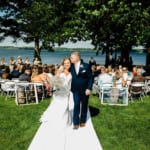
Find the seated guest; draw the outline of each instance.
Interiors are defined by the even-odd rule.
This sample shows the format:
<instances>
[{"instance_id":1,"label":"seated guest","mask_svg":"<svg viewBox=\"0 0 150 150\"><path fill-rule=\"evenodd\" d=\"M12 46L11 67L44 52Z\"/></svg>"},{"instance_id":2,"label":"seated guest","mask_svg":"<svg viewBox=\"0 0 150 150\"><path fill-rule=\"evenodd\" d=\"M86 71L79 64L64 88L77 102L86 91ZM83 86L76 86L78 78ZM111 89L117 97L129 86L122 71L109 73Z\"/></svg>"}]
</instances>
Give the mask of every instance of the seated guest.
<instances>
[{"instance_id":1,"label":"seated guest","mask_svg":"<svg viewBox=\"0 0 150 150\"><path fill-rule=\"evenodd\" d=\"M137 74L133 77L131 81L132 83L135 82L144 82L145 80L145 79L142 74L142 70L141 69L137 69Z\"/></svg>"},{"instance_id":2,"label":"seated guest","mask_svg":"<svg viewBox=\"0 0 150 150\"><path fill-rule=\"evenodd\" d=\"M8 63L5 63L5 58L3 57L1 58L0 59L0 65L6 65Z\"/></svg>"},{"instance_id":3,"label":"seated guest","mask_svg":"<svg viewBox=\"0 0 150 150\"><path fill-rule=\"evenodd\" d=\"M1 76L2 79L11 79L9 67L5 67L5 69L3 69L3 72Z\"/></svg>"},{"instance_id":4,"label":"seated guest","mask_svg":"<svg viewBox=\"0 0 150 150\"><path fill-rule=\"evenodd\" d=\"M50 78L54 75L52 75L52 70L54 66L55 65L49 65L51 66L47 66L48 70L48 74L47 72L49 78Z\"/></svg>"},{"instance_id":5,"label":"seated guest","mask_svg":"<svg viewBox=\"0 0 150 150\"><path fill-rule=\"evenodd\" d=\"M51 93L47 93L50 92L49 88L50 90L50 86L47 86L47 83L44 78L44 75L42 75L42 68L40 67L34 67L32 70L31 81L34 82L39 82L43 84L44 86L46 96Z\"/></svg>"},{"instance_id":6,"label":"seated guest","mask_svg":"<svg viewBox=\"0 0 150 150\"><path fill-rule=\"evenodd\" d=\"M43 81L40 75L40 73L38 67L34 66L32 69L31 81L34 82L39 82L43 83Z\"/></svg>"},{"instance_id":7,"label":"seated guest","mask_svg":"<svg viewBox=\"0 0 150 150\"><path fill-rule=\"evenodd\" d=\"M141 72L143 76L146 76L146 72L142 65L138 68L141 69Z\"/></svg>"},{"instance_id":8,"label":"seated guest","mask_svg":"<svg viewBox=\"0 0 150 150\"><path fill-rule=\"evenodd\" d=\"M40 64L40 60L36 57L33 63L34 65L38 66Z\"/></svg>"},{"instance_id":9,"label":"seated guest","mask_svg":"<svg viewBox=\"0 0 150 150\"><path fill-rule=\"evenodd\" d=\"M115 73L114 78L115 76L115 80L116 84L115 82L116 86L117 87L122 87L123 82L122 78L121 73L118 69Z\"/></svg>"},{"instance_id":10,"label":"seated guest","mask_svg":"<svg viewBox=\"0 0 150 150\"><path fill-rule=\"evenodd\" d=\"M12 72L15 65L15 61L13 57L10 57L9 62L10 73L11 72Z\"/></svg>"},{"instance_id":11,"label":"seated guest","mask_svg":"<svg viewBox=\"0 0 150 150\"><path fill-rule=\"evenodd\" d=\"M27 56L24 62L27 66L28 65L31 64L29 58Z\"/></svg>"},{"instance_id":12,"label":"seated guest","mask_svg":"<svg viewBox=\"0 0 150 150\"><path fill-rule=\"evenodd\" d=\"M113 75L113 70L111 65L109 65L108 68L108 73L109 75Z\"/></svg>"},{"instance_id":13,"label":"seated guest","mask_svg":"<svg viewBox=\"0 0 150 150\"><path fill-rule=\"evenodd\" d=\"M21 81L25 81L30 82L31 80L31 69L29 68L25 68L24 71L24 73L19 76L19 80Z\"/></svg>"},{"instance_id":14,"label":"seated guest","mask_svg":"<svg viewBox=\"0 0 150 150\"><path fill-rule=\"evenodd\" d=\"M132 77L131 73L130 72L127 67L123 67L122 70L122 76L123 82L123 86L130 85L130 84Z\"/></svg>"},{"instance_id":15,"label":"seated guest","mask_svg":"<svg viewBox=\"0 0 150 150\"><path fill-rule=\"evenodd\" d=\"M18 56L17 59L16 64L18 65L22 65L23 64L23 60L21 56Z\"/></svg>"},{"instance_id":16,"label":"seated guest","mask_svg":"<svg viewBox=\"0 0 150 150\"><path fill-rule=\"evenodd\" d=\"M0 65L0 77L1 77L4 71L6 66L4 65Z\"/></svg>"},{"instance_id":17,"label":"seated guest","mask_svg":"<svg viewBox=\"0 0 150 150\"><path fill-rule=\"evenodd\" d=\"M90 67L95 66L96 66L96 62L94 58L92 56L89 61L89 63Z\"/></svg>"},{"instance_id":18,"label":"seated guest","mask_svg":"<svg viewBox=\"0 0 150 150\"><path fill-rule=\"evenodd\" d=\"M44 82L48 82L49 84L49 74L48 76L49 72L48 67L46 66L42 67L41 68L41 77L42 77Z\"/></svg>"},{"instance_id":19,"label":"seated guest","mask_svg":"<svg viewBox=\"0 0 150 150\"><path fill-rule=\"evenodd\" d=\"M98 77L101 72L100 68L102 67L100 66L95 66L94 77Z\"/></svg>"},{"instance_id":20,"label":"seated guest","mask_svg":"<svg viewBox=\"0 0 150 150\"><path fill-rule=\"evenodd\" d=\"M101 67L101 73L98 77L98 85L101 86L106 83L112 83L112 76L110 76L107 72L106 74L106 69L103 65L103 67Z\"/></svg>"},{"instance_id":21,"label":"seated guest","mask_svg":"<svg viewBox=\"0 0 150 150\"><path fill-rule=\"evenodd\" d=\"M134 66L131 73L133 77L137 75L137 68L138 67Z\"/></svg>"},{"instance_id":22,"label":"seated guest","mask_svg":"<svg viewBox=\"0 0 150 150\"><path fill-rule=\"evenodd\" d=\"M143 82L144 84L145 80L145 79L142 74L142 70L141 69L137 69L137 75L132 78L131 83L132 86L132 83L139 82ZM138 87L132 87L132 91L136 91L134 92L141 91L142 90L142 86Z\"/></svg>"},{"instance_id":23,"label":"seated guest","mask_svg":"<svg viewBox=\"0 0 150 150\"><path fill-rule=\"evenodd\" d=\"M99 74L96 69L96 66L92 65L94 66L91 66L91 67L93 78L97 77Z\"/></svg>"},{"instance_id":24,"label":"seated guest","mask_svg":"<svg viewBox=\"0 0 150 150\"><path fill-rule=\"evenodd\" d=\"M17 65L15 65L13 70L10 74L11 78L20 78L18 77L22 74L19 72L19 69Z\"/></svg>"},{"instance_id":25,"label":"seated guest","mask_svg":"<svg viewBox=\"0 0 150 150\"><path fill-rule=\"evenodd\" d=\"M50 93L51 89L50 84L50 79L48 75L48 67L46 66L42 67L44 68L40 67L39 66L40 75L43 81L45 89L46 89L48 95L52 95Z\"/></svg>"}]
</instances>

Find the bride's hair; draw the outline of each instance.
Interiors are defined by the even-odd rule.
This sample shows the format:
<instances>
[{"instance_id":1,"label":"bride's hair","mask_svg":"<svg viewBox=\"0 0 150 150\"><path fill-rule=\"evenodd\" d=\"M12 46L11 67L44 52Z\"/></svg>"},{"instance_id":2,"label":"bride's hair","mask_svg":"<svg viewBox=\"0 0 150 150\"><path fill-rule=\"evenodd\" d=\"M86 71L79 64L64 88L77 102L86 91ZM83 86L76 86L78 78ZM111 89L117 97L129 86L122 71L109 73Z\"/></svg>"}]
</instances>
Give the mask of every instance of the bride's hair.
<instances>
[{"instance_id":1,"label":"bride's hair","mask_svg":"<svg viewBox=\"0 0 150 150\"><path fill-rule=\"evenodd\" d=\"M65 57L62 62L61 65L63 66L65 61L68 60L69 60L71 64L71 61L69 57Z\"/></svg>"}]
</instances>

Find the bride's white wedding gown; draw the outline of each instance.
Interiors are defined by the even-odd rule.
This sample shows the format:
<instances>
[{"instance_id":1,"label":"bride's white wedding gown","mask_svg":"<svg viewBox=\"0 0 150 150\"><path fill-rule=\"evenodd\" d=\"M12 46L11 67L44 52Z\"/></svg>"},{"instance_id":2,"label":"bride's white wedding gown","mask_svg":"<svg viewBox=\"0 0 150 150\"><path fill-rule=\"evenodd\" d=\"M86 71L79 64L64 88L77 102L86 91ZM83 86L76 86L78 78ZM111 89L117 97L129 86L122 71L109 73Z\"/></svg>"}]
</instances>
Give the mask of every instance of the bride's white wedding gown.
<instances>
[{"instance_id":1,"label":"bride's white wedding gown","mask_svg":"<svg viewBox=\"0 0 150 150\"><path fill-rule=\"evenodd\" d=\"M73 97L71 92L67 93L69 92L65 91L63 88L62 91L60 89L58 92L54 93L51 104L49 106L43 114L40 119L41 123L42 123L34 137L28 149L29 150L80 150L84 149L89 150L101 150L102 148L94 130L91 121L90 117L90 113L88 112L88 118L87 122L86 127L82 128L77 129L79 130L74 130L72 124L71 120L73 113ZM60 76L63 80L63 83L64 87L67 87L67 90L70 89L71 83L71 78L72 80L71 74L67 75L66 75L62 73Z\"/></svg>"}]
</instances>

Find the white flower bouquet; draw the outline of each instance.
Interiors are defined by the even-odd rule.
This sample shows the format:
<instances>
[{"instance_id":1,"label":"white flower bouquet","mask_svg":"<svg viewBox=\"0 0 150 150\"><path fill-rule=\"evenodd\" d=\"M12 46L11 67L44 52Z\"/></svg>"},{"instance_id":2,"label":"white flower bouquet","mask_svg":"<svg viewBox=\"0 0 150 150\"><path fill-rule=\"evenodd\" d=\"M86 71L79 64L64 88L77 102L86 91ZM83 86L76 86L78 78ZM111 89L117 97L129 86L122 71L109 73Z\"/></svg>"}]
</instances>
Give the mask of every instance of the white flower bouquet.
<instances>
[{"instance_id":1,"label":"white flower bouquet","mask_svg":"<svg viewBox=\"0 0 150 150\"><path fill-rule=\"evenodd\" d=\"M70 87L67 85L65 85L64 80L65 79L58 76L54 76L50 78L50 82L53 89L54 94L56 95L65 96L69 95L70 91Z\"/></svg>"}]
</instances>

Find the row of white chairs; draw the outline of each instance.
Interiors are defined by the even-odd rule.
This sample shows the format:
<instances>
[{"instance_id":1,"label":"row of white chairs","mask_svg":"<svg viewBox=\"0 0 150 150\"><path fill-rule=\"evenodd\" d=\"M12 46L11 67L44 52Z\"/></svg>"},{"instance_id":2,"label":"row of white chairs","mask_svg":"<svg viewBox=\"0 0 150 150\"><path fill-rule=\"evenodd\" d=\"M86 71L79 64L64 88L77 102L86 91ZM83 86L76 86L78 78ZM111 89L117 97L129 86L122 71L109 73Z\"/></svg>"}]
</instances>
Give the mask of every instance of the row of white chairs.
<instances>
[{"instance_id":1,"label":"row of white chairs","mask_svg":"<svg viewBox=\"0 0 150 150\"><path fill-rule=\"evenodd\" d=\"M0 80L1 88L1 94L6 94L6 99L5 97L6 101L8 97L11 96L15 97L15 100L17 105L22 103L23 104L28 104L31 100L37 104L38 104L40 99L41 99L42 101L45 96L45 92L43 84L38 82L28 82L13 80Z\"/></svg>"},{"instance_id":2,"label":"row of white chairs","mask_svg":"<svg viewBox=\"0 0 150 150\"><path fill-rule=\"evenodd\" d=\"M113 95L115 97L118 97L119 100L119 96L121 96L122 91L124 91L124 94L125 96L121 98L124 98L124 102L127 106L128 102L127 103L128 99L132 99L130 100L133 101L135 97L141 99L139 100L143 101L143 97L148 95L149 92L150 94L150 80L146 80L145 82L137 82L131 83L128 85L124 87L120 84L115 84L115 85L112 83L105 83L100 86L98 84L94 84L93 87L95 95L97 93L98 93L102 103L104 103L104 100L106 93L111 97L107 98L110 102ZM118 92L119 91L117 94L117 88L118 90L119 88ZM119 93L120 95L118 95ZM136 89L138 90L135 90ZM115 95L116 93L116 96Z\"/></svg>"}]
</instances>

